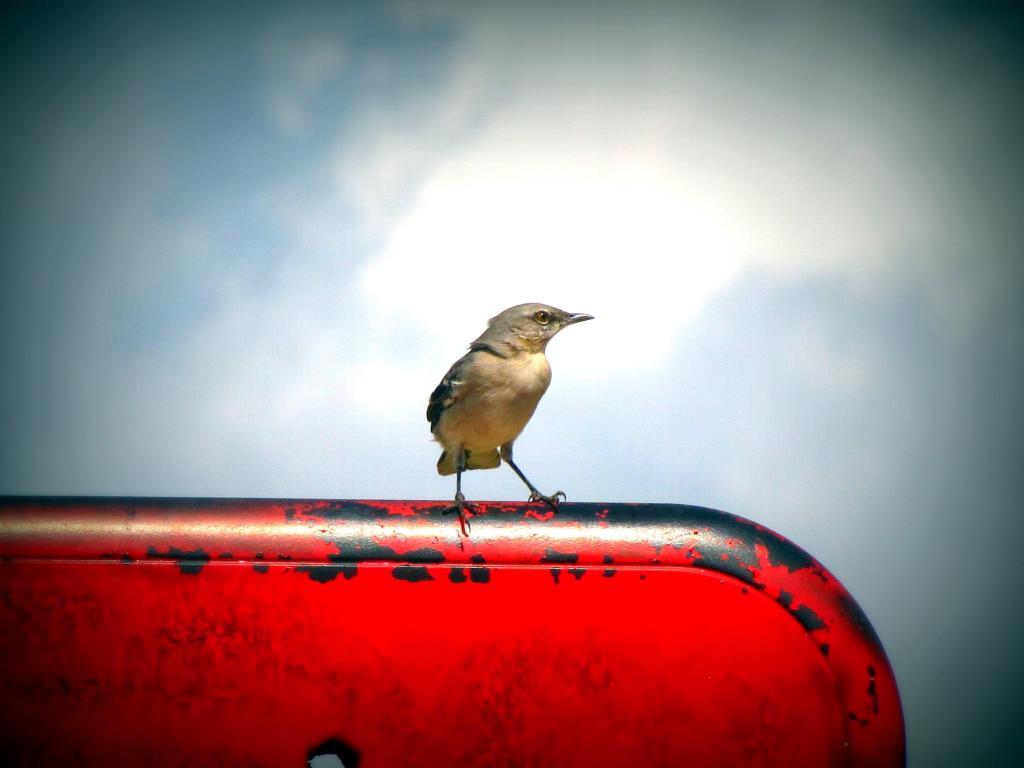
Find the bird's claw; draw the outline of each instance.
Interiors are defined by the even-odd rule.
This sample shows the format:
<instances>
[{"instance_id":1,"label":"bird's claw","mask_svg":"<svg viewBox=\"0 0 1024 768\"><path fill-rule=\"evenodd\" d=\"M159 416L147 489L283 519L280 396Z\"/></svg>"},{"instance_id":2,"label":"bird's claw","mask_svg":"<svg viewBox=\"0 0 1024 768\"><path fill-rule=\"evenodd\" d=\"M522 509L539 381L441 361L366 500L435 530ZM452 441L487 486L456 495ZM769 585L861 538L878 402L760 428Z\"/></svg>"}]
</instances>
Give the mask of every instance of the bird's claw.
<instances>
[{"instance_id":1,"label":"bird's claw","mask_svg":"<svg viewBox=\"0 0 1024 768\"><path fill-rule=\"evenodd\" d=\"M564 491L559 490L550 495L544 495L536 491L532 492L529 498L530 502L542 501L551 507L553 511L557 511L560 496L563 501L567 499L567 497Z\"/></svg>"},{"instance_id":2,"label":"bird's claw","mask_svg":"<svg viewBox=\"0 0 1024 768\"><path fill-rule=\"evenodd\" d=\"M478 512L475 506L466 501L463 494L457 493L453 503L444 510L444 514L457 513L459 518L461 536L468 537L471 531L469 520L466 514L467 512L475 516Z\"/></svg>"}]
</instances>

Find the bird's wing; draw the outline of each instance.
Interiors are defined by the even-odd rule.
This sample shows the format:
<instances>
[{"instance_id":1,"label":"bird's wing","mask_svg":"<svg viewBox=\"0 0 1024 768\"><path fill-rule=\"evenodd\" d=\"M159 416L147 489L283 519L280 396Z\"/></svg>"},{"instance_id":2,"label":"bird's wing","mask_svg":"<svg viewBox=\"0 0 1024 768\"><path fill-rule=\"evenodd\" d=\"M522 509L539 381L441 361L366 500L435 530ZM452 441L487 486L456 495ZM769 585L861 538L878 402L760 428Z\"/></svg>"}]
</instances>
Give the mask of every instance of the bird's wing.
<instances>
[{"instance_id":1,"label":"bird's wing","mask_svg":"<svg viewBox=\"0 0 1024 768\"><path fill-rule=\"evenodd\" d=\"M461 375L472 352L470 352L454 363L430 396L425 418L430 422L432 432L435 429L443 412L458 400L463 393L464 385Z\"/></svg>"},{"instance_id":2,"label":"bird's wing","mask_svg":"<svg viewBox=\"0 0 1024 768\"><path fill-rule=\"evenodd\" d=\"M454 363L430 396L426 414L427 419L430 423L432 432L435 429L442 413L472 389L472 383L466 380L465 372L474 357L482 354L507 357L492 345L476 341L470 347L470 351Z\"/></svg>"}]
</instances>

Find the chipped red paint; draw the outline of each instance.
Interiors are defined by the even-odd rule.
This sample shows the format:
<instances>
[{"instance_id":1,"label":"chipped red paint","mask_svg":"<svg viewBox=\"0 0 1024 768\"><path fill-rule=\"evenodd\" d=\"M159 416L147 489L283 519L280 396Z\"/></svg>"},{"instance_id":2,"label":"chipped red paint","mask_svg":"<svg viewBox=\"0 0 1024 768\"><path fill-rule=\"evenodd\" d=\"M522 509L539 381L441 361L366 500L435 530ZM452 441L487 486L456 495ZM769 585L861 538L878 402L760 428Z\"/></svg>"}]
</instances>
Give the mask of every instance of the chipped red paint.
<instances>
[{"instance_id":1,"label":"chipped red paint","mask_svg":"<svg viewBox=\"0 0 1024 768\"><path fill-rule=\"evenodd\" d=\"M549 520L540 504L480 503L467 540L441 502L280 500L7 498L0 501L0 691L0 751L18 764L194 764L299 765L322 749L342 755L347 768L392 765L600 765L901 766L905 761L902 713L892 670L868 620L840 583L808 554L767 528L725 513L682 505L564 504Z\"/></svg>"}]
</instances>

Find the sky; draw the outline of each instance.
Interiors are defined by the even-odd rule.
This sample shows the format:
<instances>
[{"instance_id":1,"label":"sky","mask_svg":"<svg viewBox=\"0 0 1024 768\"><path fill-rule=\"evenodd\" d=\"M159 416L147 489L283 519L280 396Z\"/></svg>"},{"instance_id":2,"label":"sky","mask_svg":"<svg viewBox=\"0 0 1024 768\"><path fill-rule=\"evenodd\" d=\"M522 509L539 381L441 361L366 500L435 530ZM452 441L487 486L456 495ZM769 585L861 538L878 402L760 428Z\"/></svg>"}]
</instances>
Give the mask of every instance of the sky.
<instances>
[{"instance_id":1,"label":"sky","mask_svg":"<svg viewBox=\"0 0 1024 768\"><path fill-rule=\"evenodd\" d=\"M570 500L680 502L725 509L768 525L807 549L843 581L867 612L887 648L903 693L911 766L1003 765L1016 746L1021 659L1020 576L1022 424L1024 126L1021 21L1008 4L740 2L712 3L443 3L171 4L15 2L0 12L0 362L0 493L445 499L454 492L452 478L440 478L424 412L429 392L492 315L513 304L536 300L597 317L551 342L552 386L516 447L517 462L542 490L566 489ZM505 468L466 476L470 499L525 499L520 480Z\"/></svg>"}]
</instances>

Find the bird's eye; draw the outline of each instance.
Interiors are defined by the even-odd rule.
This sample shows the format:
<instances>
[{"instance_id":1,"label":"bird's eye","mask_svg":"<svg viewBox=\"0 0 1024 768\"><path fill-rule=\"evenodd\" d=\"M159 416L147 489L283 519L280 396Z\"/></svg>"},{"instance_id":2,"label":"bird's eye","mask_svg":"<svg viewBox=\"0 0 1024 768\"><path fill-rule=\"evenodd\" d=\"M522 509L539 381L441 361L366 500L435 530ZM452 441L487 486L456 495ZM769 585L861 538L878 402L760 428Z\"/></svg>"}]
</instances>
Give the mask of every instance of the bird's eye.
<instances>
[{"instance_id":1,"label":"bird's eye","mask_svg":"<svg viewBox=\"0 0 1024 768\"><path fill-rule=\"evenodd\" d=\"M547 311L541 310L534 313L534 320L541 324L548 324L550 321L550 315Z\"/></svg>"}]
</instances>

